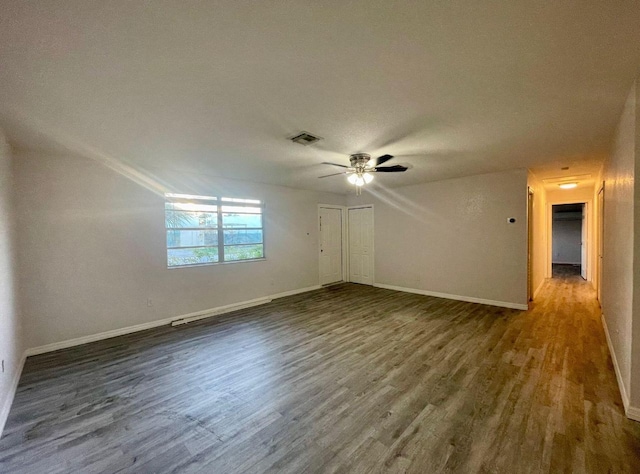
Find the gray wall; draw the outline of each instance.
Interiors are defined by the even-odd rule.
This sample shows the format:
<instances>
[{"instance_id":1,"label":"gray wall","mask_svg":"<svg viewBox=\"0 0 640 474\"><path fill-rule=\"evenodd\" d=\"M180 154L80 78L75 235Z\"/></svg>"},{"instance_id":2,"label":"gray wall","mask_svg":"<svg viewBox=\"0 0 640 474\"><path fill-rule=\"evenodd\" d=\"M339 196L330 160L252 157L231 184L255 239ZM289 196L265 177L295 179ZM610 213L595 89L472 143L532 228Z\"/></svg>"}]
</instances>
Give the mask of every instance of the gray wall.
<instances>
[{"instance_id":1,"label":"gray wall","mask_svg":"<svg viewBox=\"0 0 640 474\"><path fill-rule=\"evenodd\" d=\"M581 217L575 217L570 219L566 217L558 218L554 217L552 227L552 246L553 244L552 253L553 257L551 262L561 264L581 264L581 259L582 221Z\"/></svg>"},{"instance_id":2,"label":"gray wall","mask_svg":"<svg viewBox=\"0 0 640 474\"><path fill-rule=\"evenodd\" d=\"M0 374L0 435L8 414L13 396L14 383L19 375L20 363L23 350L17 302L15 282L16 267L14 256L14 224L13 187L11 167L11 152L1 131L0 132L0 359L4 360L5 372Z\"/></svg>"},{"instance_id":3,"label":"gray wall","mask_svg":"<svg viewBox=\"0 0 640 474\"><path fill-rule=\"evenodd\" d=\"M391 189L371 186L359 197L349 195L349 205L374 203L375 249L375 283L515 304L527 304L527 171L523 169L474 176ZM509 216L518 219L515 224L506 223Z\"/></svg>"},{"instance_id":4,"label":"gray wall","mask_svg":"<svg viewBox=\"0 0 640 474\"><path fill-rule=\"evenodd\" d=\"M632 343L639 344L640 338L632 339L633 322L638 320L638 304L633 302L634 282L634 200L639 196L634 190L634 179L638 158L636 154L636 142L637 138L636 121L638 96L634 85L629 95L617 129L612 152L604 167L605 195L604 218L604 235L602 297L603 312L613 349L613 356L621 373L623 397L627 399L631 398L632 350ZM632 404L640 407L640 394L636 394ZM636 368L635 377L640 377L640 373ZM640 359L635 362L640 368Z\"/></svg>"},{"instance_id":5,"label":"gray wall","mask_svg":"<svg viewBox=\"0 0 640 474\"><path fill-rule=\"evenodd\" d=\"M30 153L16 155L16 183L19 194L18 211L20 285L27 346L34 347L149 322L278 293L317 285L319 281L317 246L317 203L344 204L345 196L280 187L181 174L154 172L153 180L164 183L174 192L209 194L219 193L227 196L258 198L266 203L265 225L266 261L171 269L166 269L166 256L163 197L148 190L114 171L88 159ZM152 307L147 307L147 299L152 299Z\"/></svg>"}]
</instances>

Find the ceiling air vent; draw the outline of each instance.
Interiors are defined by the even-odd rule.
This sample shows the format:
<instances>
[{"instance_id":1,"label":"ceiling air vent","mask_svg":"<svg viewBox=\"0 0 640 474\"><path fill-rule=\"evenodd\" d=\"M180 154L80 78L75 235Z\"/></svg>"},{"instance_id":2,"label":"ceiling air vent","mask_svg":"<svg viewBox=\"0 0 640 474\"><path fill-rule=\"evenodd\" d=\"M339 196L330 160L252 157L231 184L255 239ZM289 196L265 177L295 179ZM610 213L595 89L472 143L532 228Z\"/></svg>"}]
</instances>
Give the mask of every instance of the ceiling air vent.
<instances>
[{"instance_id":1,"label":"ceiling air vent","mask_svg":"<svg viewBox=\"0 0 640 474\"><path fill-rule=\"evenodd\" d=\"M305 146L313 144L322 139L307 132L304 131L289 139L293 142L300 144Z\"/></svg>"}]
</instances>

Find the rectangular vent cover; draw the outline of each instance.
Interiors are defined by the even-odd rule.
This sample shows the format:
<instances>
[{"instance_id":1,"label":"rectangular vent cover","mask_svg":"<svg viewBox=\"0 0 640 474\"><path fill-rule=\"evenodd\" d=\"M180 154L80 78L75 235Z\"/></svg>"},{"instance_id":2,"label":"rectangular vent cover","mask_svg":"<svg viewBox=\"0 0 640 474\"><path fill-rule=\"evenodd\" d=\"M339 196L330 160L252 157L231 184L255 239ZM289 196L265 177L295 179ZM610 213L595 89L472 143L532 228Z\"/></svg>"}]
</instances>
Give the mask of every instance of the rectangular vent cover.
<instances>
[{"instance_id":1,"label":"rectangular vent cover","mask_svg":"<svg viewBox=\"0 0 640 474\"><path fill-rule=\"evenodd\" d=\"M307 132L302 132L297 135L291 138L290 140L295 143L298 143L305 146L318 142L321 138L313 135Z\"/></svg>"}]
</instances>

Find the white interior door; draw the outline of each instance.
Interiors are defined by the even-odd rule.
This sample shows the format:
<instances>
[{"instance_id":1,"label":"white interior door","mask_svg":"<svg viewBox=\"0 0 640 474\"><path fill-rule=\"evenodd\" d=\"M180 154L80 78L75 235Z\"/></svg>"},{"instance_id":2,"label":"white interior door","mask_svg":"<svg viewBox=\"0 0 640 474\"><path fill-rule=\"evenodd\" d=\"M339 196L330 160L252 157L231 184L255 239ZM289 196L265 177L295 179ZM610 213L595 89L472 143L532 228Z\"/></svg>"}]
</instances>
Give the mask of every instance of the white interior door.
<instances>
[{"instance_id":1,"label":"white interior door","mask_svg":"<svg viewBox=\"0 0 640 474\"><path fill-rule=\"evenodd\" d=\"M349 240L349 258L350 280L352 282L370 285L374 284L373 283L374 257L373 252L373 207L366 207L364 208L354 208L348 210Z\"/></svg>"},{"instance_id":2,"label":"white interior door","mask_svg":"<svg viewBox=\"0 0 640 474\"><path fill-rule=\"evenodd\" d=\"M343 281L342 266L342 210L338 208L326 208L320 207L319 212L320 246L320 284L323 285Z\"/></svg>"},{"instance_id":3,"label":"white interior door","mask_svg":"<svg viewBox=\"0 0 640 474\"><path fill-rule=\"evenodd\" d=\"M528 190L528 207L527 220L528 242L527 271L527 282L528 294L527 301L532 301L534 289L533 286L533 240L534 236L533 231L533 216L534 194L530 187Z\"/></svg>"},{"instance_id":4,"label":"white interior door","mask_svg":"<svg viewBox=\"0 0 640 474\"><path fill-rule=\"evenodd\" d=\"M604 230L604 187L598 192L598 209L597 213L598 219L598 259L597 266L598 264L597 273L597 296L598 300L602 305L602 297L603 267Z\"/></svg>"},{"instance_id":5,"label":"white interior door","mask_svg":"<svg viewBox=\"0 0 640 474\"><path fill-rule=\"evenodd\" d=\"M582 207L582 220L581 243L581 275L583 279L587 280L587 274L588 254L587 250L588 246L588 222L587 203L584 203Z\"/></svg>"}]
</instances>

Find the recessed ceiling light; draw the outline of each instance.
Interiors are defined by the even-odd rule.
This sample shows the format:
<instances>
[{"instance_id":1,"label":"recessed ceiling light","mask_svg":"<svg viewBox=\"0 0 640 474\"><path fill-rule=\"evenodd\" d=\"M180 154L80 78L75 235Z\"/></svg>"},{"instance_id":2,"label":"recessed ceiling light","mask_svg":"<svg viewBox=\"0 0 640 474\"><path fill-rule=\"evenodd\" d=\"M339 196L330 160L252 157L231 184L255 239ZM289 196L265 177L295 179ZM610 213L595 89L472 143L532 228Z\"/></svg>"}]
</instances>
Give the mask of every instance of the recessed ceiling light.
<instances>
[{"instance_id":1,"label":"recessed ceiling light","mask_svg":"<svg viewBox=\"0 0 640 474\"><path fill-rule=\"evenodd\" d=\"M590 180L592 178L591 174L584 174L580 175L558 176L557 177L547 178L542 179L543 184L552 184L573 183L573 182L577 183Z\"/></svg>"},{"instance_id":2,"label":"recessed ceiling light","mask_svg":"<svg viewBox=\"0 0 640 474\"><path fill-rule=\"evenodd\" d=\"M577 187L577 183L561 183L563 184L559 184L559 187L563 189L571 189Z\"/></svg>"}]
</instances>

